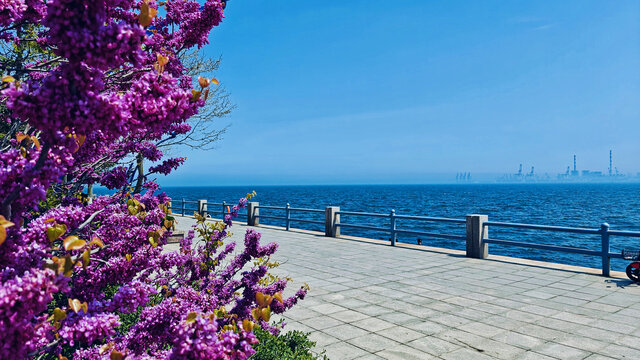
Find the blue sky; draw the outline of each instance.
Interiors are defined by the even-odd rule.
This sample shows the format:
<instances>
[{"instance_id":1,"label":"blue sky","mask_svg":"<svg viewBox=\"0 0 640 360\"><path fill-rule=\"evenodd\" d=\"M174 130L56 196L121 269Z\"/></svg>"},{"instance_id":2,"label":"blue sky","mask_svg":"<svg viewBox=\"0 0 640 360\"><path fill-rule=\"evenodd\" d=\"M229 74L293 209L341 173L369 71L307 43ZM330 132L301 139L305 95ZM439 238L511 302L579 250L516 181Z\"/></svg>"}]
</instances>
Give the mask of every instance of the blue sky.
<instances>
[{"instance_id":1,"label":"blue sky","mask_svg":"<svg viewBox=\"0 0 640 360\"><path fill-rule=\"evenodd\" d=\"M613 147L615 164L621 172L640 172L640 1L446 1L408 0L394 1L230 0L224 22L212 33L206 53L213 57L222 56L222 67L215 75L230 92L237 108L228 118L219 120L220 126L231 124L227 134L214 151L188 152L187 164L160 182L166 185L228 185L391 183L428 183L454 179L457 171L492 174L516 171L519 164L552 174L562 172L577 153L579 169L607 170L609 149Z\"/></svg>"}]
</instances>

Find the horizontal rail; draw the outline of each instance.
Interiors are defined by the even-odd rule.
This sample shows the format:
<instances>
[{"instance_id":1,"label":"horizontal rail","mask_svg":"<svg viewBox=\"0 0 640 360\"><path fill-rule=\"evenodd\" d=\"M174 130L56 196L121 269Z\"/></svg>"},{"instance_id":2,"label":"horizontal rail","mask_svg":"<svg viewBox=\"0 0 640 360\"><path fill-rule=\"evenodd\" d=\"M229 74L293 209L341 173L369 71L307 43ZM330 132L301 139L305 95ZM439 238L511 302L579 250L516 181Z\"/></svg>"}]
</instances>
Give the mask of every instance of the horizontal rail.
<instances>
[{"instance_id":1,"label":"horizontal rail","mask_svg":"<svg viewBox=\"0 0 640 360\"><path fill-rule=\"evenodd\" d=\"M325 213L325 210L317 209L299 208L289 208L290 211L306 212L321 213Z\"/></svg>"},{"instance_id":2,"label":"horizontal rail","mask_svg":"<svg viewBox=\"0 0 640 360\"><path fill-rule=\"evenodd\" d=\"M288 217L280 216L271 216L259 215L255 215L254 217L262 219L270 219L285 220L286 222L287 218Z\"/></svg>"},{"instance_id":3,"label":"horizontal rail","mask_svg":"<svg viewBox=\"0 0 640 360\"><path fill-rule=\"evenodd\" d=\"M362 225L348 224L340 223L336 223L335 226L338 227L346 227L362 229L363 229L386 232L390 232L390 229L371 226Z\"/></svg>"},{"instance_id":4,"label":"horizontal rail","mask_svg":"<svg viewBox=\"0 0 640 360\"><path fill-rule=\"evenodd\" d=\"M325 222L323 221L308 220L304 219L300 219L290 218L290 221L293 222L299 222L316 224L325 225Z\"/></svg>"},{"instance_id":5,"label":"horizontal rail","mask_svg":"<svg viewBox=\"0 0 640 360\"><path fill-rule=\"evenodd\" d=\"M437 217L414 216L402 215L395 215L393 216L397 219L415 220L428 221L441 222L460 223L466 223L466 220L464 219L445 218Z\"/></svg>"},{"instance_id":6,"label":"horizontal rail","mask_svg":"<svg viewBox=\"0 0 640 360\"><path fill-rule=\"evenodd\" d=\"M537 230L541 230L563 232L573 233L592 234L601 234L601 231L598 229L585 228L569 227L553 226L539 225L529 224L515 223L497 222L487 221L489 222L484 222L483 226L493 226L502 227L519 228Z\"/></svg>"},{"instance_id":7,"label":"horizontal rail","mask_svg":"<svg viewBox=\"0 0 640 360\"><path fill-rule=\"evenodd\" d=\"M538 249L555 251L587 255L601 256L603 252L589 249L562 246L548 245L544 244L528 243L508 240L504 240L487 238L488 239L483 239L484 242L489 243L512 246L531 248Z\"/></svg>"},{"instance_id":8,"label":"horizontal rail","mask_svg":"<svg viewBox=\"0 0 640 360\"><path fill-rule=\"evenodd\" d=\"M395 233L402 234L404 234L421 235L430 237L441 238L459 240L466 240L466 236L460 235L447 234L439 233L428 232L409 230L403 230L397 229L396 228Z\"/></svg>"},{"instance_id":9,"label":"horizontal rail","mask_svg":"<svg viewBox=\"0 0 640 360\"><path fill-rule=\"evenodd\" d=\"M260 206L256 206L256 208L263 209L269 209L282 210L286 210L286 207L271 206L259 205Z\"/></svg>"},{"instance_id":10,"label":"horizontal rail","mask_svg":"<svg viewBox=\"0 0 640 360\"><path fill-rule=\"evenodd\" d=\"M625 231L609 230L608 233L609 235L616 236L635 237L640 237L640 232L632 231Z\"/></svg>"},{"instance_id":11,"label":"horizontal rail","mask_svg":"<svg viewBox=\"0 0 640 360\"><path fill-rule=\"evenodd\" d=\"M334 212L337 214L344 215L363 216L386 218L390 217L390 215L388 214L373 213L363 212L340 211L339 211Z\"/></svg>"}]
</instances>

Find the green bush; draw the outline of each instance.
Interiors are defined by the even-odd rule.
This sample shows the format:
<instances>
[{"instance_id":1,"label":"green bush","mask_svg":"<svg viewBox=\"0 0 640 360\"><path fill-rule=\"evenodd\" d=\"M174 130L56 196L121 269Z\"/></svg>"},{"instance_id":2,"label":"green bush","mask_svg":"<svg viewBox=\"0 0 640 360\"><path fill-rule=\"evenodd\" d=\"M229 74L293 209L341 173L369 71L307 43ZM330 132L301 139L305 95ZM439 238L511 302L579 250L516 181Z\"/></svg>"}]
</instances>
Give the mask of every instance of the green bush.
<instances>
[{"instance_id":1,"label":"green bush","mask_svg":"<svg viewBox=\"0 0 640 360\"><path fill-rule=\"evenodd\" d=\"M308 333L304 333L300 331L292 331L278 335L273 335L269 332L263 329L256 327L254 333L260 342L254 346L256 353L250 358L253 360L329 360L323 353L318 355L311 352L316 343L308 339Z\"/></svg>"}]
</instances>

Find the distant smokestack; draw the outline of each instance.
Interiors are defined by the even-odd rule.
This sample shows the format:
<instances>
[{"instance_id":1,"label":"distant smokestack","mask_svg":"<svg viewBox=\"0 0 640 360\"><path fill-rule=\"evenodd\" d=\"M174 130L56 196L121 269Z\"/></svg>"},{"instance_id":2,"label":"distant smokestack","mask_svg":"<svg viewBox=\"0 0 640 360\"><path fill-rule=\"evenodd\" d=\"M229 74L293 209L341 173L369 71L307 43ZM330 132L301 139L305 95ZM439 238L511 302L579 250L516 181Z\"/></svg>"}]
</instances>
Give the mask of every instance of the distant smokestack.
<instances>
[{"instance_id":1,"label":"distant smokestack","mask_svg":"<svg viewBox=\"0 0 640 360\"><path fill-rule=\"evenodd\" d=\"M574 172L577 171L576 159L576 155L574 153L573 160L573 170Z\"/></svg>"},{"instance_id":2,"label":"distant smokestack","mask_svg":"<svg viewBox=\"0 0 640 360\"><path fill-rule=\"evenodd\" d=\"M610 161L609 168L609 176L612 176L613 167L612 164L612 150L610 150L610 154L609 155L610 158L609 161L610 159L609 163Z\"/></svg>"}]
</instances>

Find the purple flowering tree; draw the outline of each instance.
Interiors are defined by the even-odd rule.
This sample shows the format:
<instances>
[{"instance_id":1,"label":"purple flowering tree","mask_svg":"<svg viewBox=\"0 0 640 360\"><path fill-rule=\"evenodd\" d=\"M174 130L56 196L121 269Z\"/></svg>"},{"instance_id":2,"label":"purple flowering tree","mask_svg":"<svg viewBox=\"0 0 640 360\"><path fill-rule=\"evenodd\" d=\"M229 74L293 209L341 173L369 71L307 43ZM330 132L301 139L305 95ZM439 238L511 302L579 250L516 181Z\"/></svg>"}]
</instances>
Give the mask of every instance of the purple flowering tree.
<instances>
[{"instance_id":1,"label":"purple flowering tree","mask_svg":"<svg viewBox=\"0 0 640 360\"><path fill-rule=\"evenodd\" d=\"M276 250L277 244L260 245L260 234L248 230L242 250L224 242L231 222L252 194L242 198L222 222L211 223L199 218L197 230L189 233L176 252L162 251L175 222L168 207L169 199L152 180L143 184L143 192L131 194L131 184L139 170L134 166L122 166L134 155L155 163L147 174L167 174L184 162L184 158L165 159L159 147L168 139L190 132L187 120L203 107L218 80L199 78L195 83L180 60L185 51L205 46L210 31L222 21L225 1L208 0L203 4L190 0L159 2L151 0L0 0L0 191L0 359L245 359L254 353L252 346L257 340L251 331L257 326L277 331L268 324L272 313L282 313L306 295L305 288L288 298L282 296L287 281L268 275L269 258ZM116 191L111 195L90 199L82 192L96 182Z\"/></svg>"}]
</instances>

